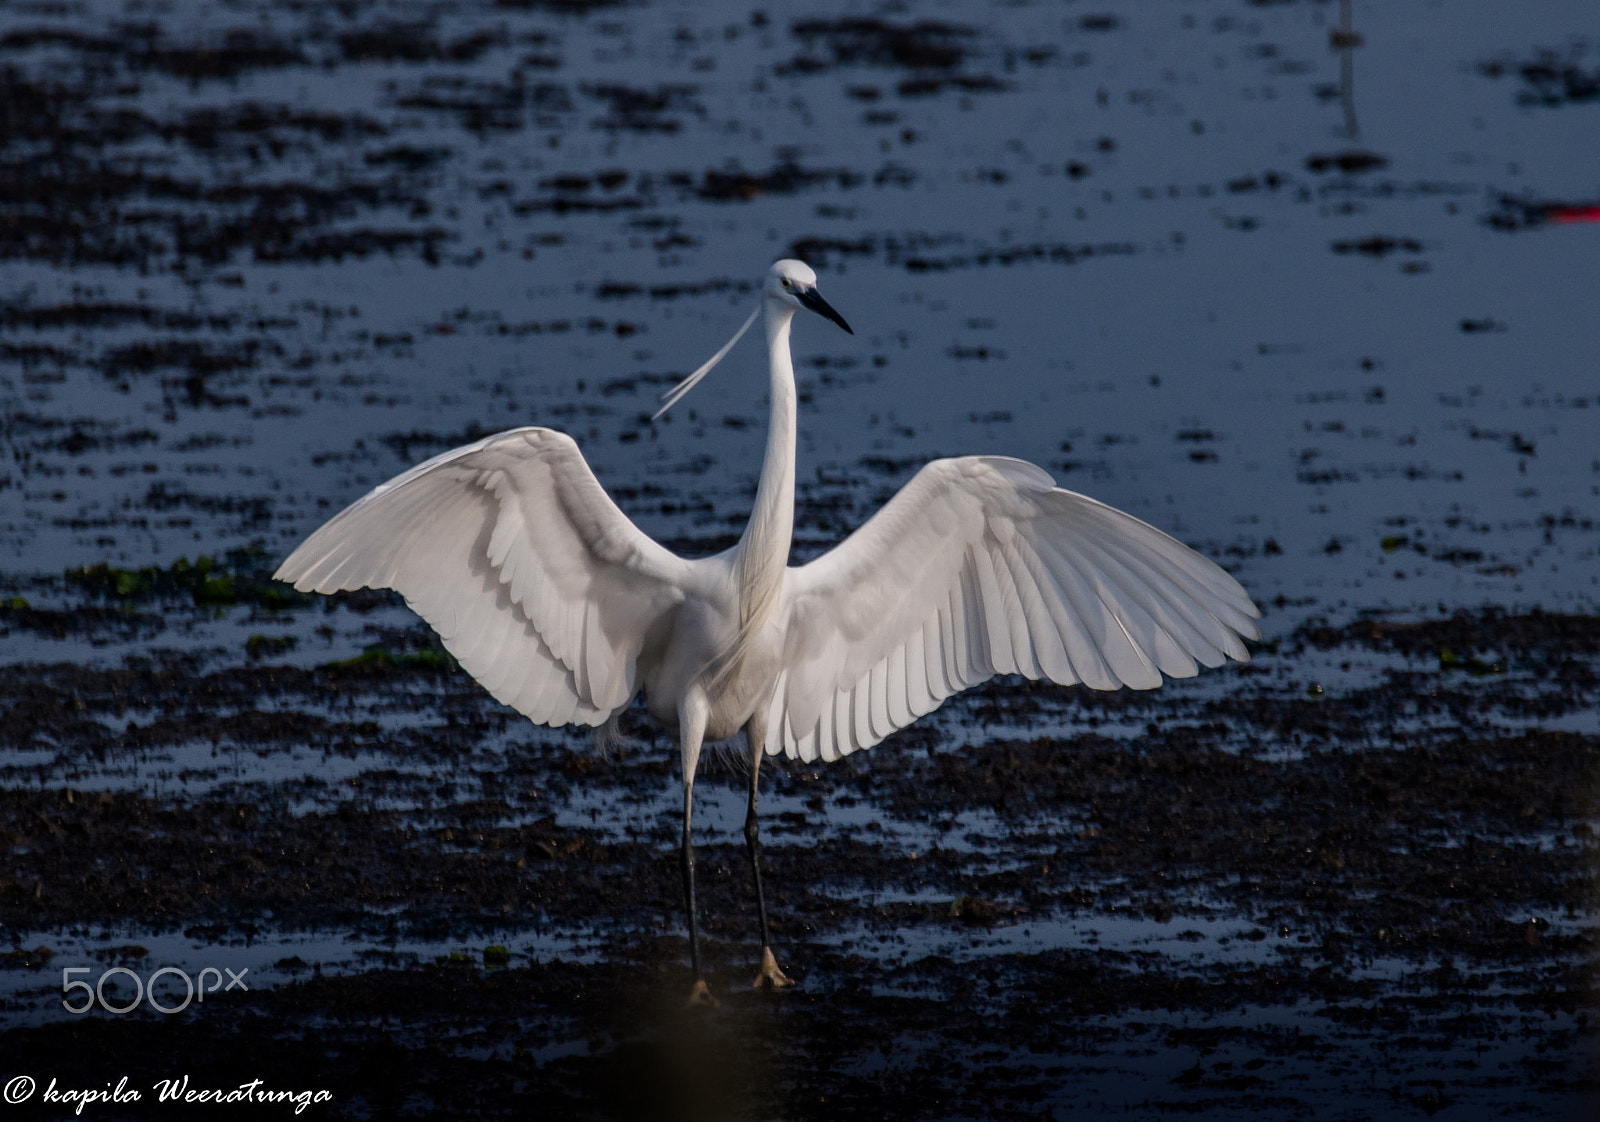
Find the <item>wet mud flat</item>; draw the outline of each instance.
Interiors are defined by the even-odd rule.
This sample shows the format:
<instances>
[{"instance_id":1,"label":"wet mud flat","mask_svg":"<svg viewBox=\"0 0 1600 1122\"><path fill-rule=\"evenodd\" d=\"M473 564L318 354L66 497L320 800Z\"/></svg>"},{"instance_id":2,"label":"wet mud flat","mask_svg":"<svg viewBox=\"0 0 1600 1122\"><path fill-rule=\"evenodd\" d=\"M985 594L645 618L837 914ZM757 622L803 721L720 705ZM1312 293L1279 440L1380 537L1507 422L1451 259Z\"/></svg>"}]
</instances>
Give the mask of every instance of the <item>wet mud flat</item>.
<instances>
[{"instance_id":1,"label":"wet mud flat","mask_svg":"<svg viewBox=\"0 0 1600 1122\"><path fill-rule=\"evenodd\" d=\"M387 655L305 669L213 655L129 660L119 667L19 664L2 670L9 769L0 799L0 838L19 856L1 882L7 1069L97 1089L127 1074L137 1087L182 1071L207 1084L330 1089L326 1117L1047 1118L1099 1114L1225 1118L1585 1118L1594 1104L1593 983L1600 631L1591 617L1490 611L1403 622L1310 623L1232 672L1146 694L1065 691L1004 679L946 706L938 718L834 766L767 765L765 871L780 960L801 986L780 995L750 993L756 920L739 830L740 778L709 767L699 787L704 930L719 1009L689 1012L677 873L674 748L629 721L630 742L608 756L509 716L413 633L390 633ZM249 994L222 994L175 1015L61 1012L61 967L240 965L264 956ZM155 1117L164 1108L150 1101L97 1108L99 1117Z\"/></svg>"}]
</instances>

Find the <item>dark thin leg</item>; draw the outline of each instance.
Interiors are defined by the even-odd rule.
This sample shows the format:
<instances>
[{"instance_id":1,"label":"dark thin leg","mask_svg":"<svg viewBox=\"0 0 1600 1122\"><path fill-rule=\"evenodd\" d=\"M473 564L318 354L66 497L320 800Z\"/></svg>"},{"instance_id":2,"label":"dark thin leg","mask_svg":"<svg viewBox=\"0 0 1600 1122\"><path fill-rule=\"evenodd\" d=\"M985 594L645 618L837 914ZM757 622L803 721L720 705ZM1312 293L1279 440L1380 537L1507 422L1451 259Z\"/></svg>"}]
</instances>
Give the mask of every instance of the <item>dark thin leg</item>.
<instances>
[{"instance_id":1,"label":"dark thin leg","mask_svg":"<svg viewBox=\"0 0 1600 1122\"><path fill-rule=\"evenodd\" d=\"M754 988L770 987L775 989L790 986L794 984L780 969L772 952L767 911L764 899L760 865L760 843L757 811L758 797L759 766L764 752L764 744L761 734L752 722L745 730L750 747L750 784L745 834L757 899L762 949L762 960L760 970L754 982Z\"/></svg>"},{"instance_id":2,"label":"dark thin leg","mask_svg":"<svg viewBox=\"0 0 1600 1122\"><path fill-rule=\"evenodd\" d=\"M751 764L747 816L744 830L757 899L761 942L763 949L770 946L769 926L763 891L759 856L760 846L757 812L758 794L758 761L753 760Z\"/></svg>"},{"instance_id":3,"label":"dark thin leg","mask_svg":"<svg viewBox=\"0 0 1600 1122\"><path fill-rule=\"evenodd\" d=\"M694 879L694 856L692 842L693 785L705 726L705 711L702 697L690 697L679 710L680 744L683 755L683 784L684 800L681 848L681 865L694 981L689 999L691 1005L717 1005L703 977L698 942L697 908Z\"/></svg>"},{"instance_id":4,"label":"dark thin leg","mask_svg":"<svg viewBox=\"0 0 1600 1122\"><path fill-rule=\"evenodd\" d=\"M681 868L690 942L692 971L696 983L700 983L702 977L700 957L698 947L697 913L694 877L695 864L691 836L692 804L692 786L685 784L683 826L681 844Z\"/></svg>"},{"instance_id":5,"label":"dark thin leg","mask_svg":"<svg viewBox=\"0 0 1600 1122\"><path fill-rule=\"evenodd\" d=\"M1341 99L1344 111L1347 134L1352 140L1359 139L1359 128L1356 116L1355 101L1353 86L1353 51L1362 41L1361 36L1354 32L1352 22L1351 0L1341 0L1341 22L1339 30L1333 34L1333 40L1340 50L1341 58Z\"/></svg>"}]
</instances>

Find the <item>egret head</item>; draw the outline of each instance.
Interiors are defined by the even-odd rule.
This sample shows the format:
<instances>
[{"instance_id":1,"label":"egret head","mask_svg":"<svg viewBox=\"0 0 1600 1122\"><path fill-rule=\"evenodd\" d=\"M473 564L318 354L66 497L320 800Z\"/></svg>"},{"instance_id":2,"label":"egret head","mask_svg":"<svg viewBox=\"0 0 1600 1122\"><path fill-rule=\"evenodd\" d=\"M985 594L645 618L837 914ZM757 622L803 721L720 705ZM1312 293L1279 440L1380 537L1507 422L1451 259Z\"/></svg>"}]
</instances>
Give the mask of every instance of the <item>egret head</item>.
<instances>
[{"instance_id":1,"label":"egret head","mask_svg":"<svg viewBox=\"0 0 1600 1122\"><path fill-rule=\"evenodd\" d=\"M848 333L853 334L853 330L838 312L829 305L817 292L816 275L810 266L796 259L783 259L774 263L769 270L763 286L763 296L795 309L806 308L832 321Z\"/></svg>"},{"instance_id":2,"label":"egret head","mask_svg":"<svg viewBox=\"0 0 1600 1122\"><path fill-rule=\"evenodd\" d=\"M774 309L785 319L796 310L804 308L818 313L853 335L853 331L846 322L816 291L816 274L809 266L799 260L785 259L776 262L770 269L763 283L762 300L731 339L708 360L692 373L662 396L662 403L651 419L657 419L701 381L755 322L764 307L771 313Z\"/></svg>"}]
</instances>

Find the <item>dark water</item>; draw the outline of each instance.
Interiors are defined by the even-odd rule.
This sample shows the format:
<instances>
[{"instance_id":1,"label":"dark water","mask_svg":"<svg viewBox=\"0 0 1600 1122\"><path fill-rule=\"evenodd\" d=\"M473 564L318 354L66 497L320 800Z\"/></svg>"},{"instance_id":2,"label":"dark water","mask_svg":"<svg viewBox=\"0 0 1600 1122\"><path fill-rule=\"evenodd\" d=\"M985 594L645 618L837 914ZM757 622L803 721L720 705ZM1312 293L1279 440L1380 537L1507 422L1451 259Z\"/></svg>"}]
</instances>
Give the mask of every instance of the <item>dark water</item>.
<instances>
[{"instance_id":1,"label":"dark water","mask_svg":"<svg viewBox=\"0 0 1600 1122\"><path fill-rule=\"evenodd\" d=\"M186 1062L193 1077L330 1088L326 1114L1064 1117L1070 1109L1251 1118L1566 1117L1591 1090L1597 551L1600 238L1600 21L1591 3L1354 5L1352 48L1337 3L1042 3L774 7L500 2L404 5L0 4L0 706L0 935L6 942L1 1075L145 1086ZM666 420L649 423L658 394L711 353L744 318L765 265L785 254L806 258L858 335L804 322L795 336L801 395L799 557L839 540L933 455L1003 451L1166 529L1227 565L1266 610L1256 662L1145 696L1083 696L998 682L857 760L824 771L772 768L766 805L780 955L804 986L774 1003L742 996L753 937L734 784L702 783L708 929L721 1013L684 1025L671 1008L685 975L675 874L673 750L639 730L618 759L511 717L440 657L412 616L384 595L306 602L265 580L277 560L338 508L415 461L482 433L531 422L567 430L639 525L684 552L726 546L749 509L766 421L759 347L746 343ZM262 988L174 1016L61 1012L60 970L248 967ZM616 1084L642 1071L653 1090L636 1100Z\"/></svg>"}]
</instances>

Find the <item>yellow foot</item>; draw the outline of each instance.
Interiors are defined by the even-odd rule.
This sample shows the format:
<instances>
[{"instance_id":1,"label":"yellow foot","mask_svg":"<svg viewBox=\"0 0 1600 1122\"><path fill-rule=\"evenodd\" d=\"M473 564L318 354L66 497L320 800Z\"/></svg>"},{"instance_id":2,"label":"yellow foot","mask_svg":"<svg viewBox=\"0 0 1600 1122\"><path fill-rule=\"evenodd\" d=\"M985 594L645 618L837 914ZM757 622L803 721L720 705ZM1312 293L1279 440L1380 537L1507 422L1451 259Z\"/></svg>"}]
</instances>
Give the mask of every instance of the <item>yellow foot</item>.
<instances>
[{"instance_id":1,"label":"yellow foot","mask_svg":"<svg viewBox=\"0 0 1600 1122\"><path fill-rule=\"evenodd\" d=\"M793 981L784 974L778 966L774 954L769 947L763 947L762 961L759 972L752 986L753 989L770 988L776 990L796 985Z\"/></svg>"},{"instance_id":2,"label":"yellow foot","mask_svg":"<svg viewBox=\"0 0 1600 1122\"><path fill-rule=\"evenodd\" d=\"M720 1002L711 994L708 985L704 979L697 979L686 1004L690 1007L703 1007L714 1008L720 1006Z\"/></svg>"}]
</instances>

